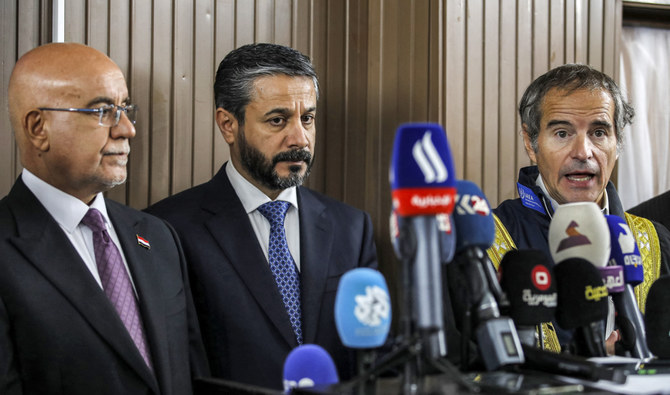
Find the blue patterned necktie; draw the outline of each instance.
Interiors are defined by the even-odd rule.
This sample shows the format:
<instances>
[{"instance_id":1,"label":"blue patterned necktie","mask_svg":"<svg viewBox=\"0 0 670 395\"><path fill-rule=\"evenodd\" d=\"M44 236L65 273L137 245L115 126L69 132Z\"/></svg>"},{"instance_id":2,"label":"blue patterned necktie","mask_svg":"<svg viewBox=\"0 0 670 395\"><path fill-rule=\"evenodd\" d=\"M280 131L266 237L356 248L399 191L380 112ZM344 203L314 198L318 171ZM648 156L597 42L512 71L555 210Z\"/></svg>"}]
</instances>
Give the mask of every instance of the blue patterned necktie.
<instances>
[{"instance_id":1,"label":"blue patterned necktie","mask_svg":"<svg viewBox=\"0 0 670 395\"><path fill-rule=\"evenodd\" d=\"M102 215L97 209L90 208L80 223L92 229L95 258L104 292L114 307L148 367L152 370L152 365L137 301L131 284L129 275L126 269L119 251L107 232Z\"/></svg>"},{"instance_id":2,"label":"blue patterned necktie","mask_svg":"<svg viewBox=\"0 0 670 395\"><path fill-rule=\"evenodd\" d=\"M300 282L295 263L290 253L286 238L284 225L285 215L291 203L284 201L273 201L259 206L257 210L269 221L271 225L268 250L269 262L270 267L279 290L282 296L283 303L289 316L298 344L302 344L301 311L300 288Z\"/></svg>"}]
</instances>

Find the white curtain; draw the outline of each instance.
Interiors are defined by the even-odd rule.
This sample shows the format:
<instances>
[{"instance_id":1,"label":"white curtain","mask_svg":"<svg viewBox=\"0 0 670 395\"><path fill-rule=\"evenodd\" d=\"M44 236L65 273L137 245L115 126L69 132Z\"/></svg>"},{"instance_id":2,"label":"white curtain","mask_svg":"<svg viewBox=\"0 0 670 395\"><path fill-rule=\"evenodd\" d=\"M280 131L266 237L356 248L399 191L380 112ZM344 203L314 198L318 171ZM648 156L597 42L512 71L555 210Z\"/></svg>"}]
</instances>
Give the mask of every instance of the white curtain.
<instances>
[{"instance_id":1,"label":"white curtain","mask_svg":"<svg viewBox=\"0 0 670 395\"><path fill-rule=\"evenodd\" d=\"M636 112L632 125L627 126L624 131L624 148L618 162L618 191L625 209L631 208L639 203L670 189L670 160L669 156L670 144L670 30L642 27L624 27L620 63L620 85Z\"/></svg>"}]
</instances>

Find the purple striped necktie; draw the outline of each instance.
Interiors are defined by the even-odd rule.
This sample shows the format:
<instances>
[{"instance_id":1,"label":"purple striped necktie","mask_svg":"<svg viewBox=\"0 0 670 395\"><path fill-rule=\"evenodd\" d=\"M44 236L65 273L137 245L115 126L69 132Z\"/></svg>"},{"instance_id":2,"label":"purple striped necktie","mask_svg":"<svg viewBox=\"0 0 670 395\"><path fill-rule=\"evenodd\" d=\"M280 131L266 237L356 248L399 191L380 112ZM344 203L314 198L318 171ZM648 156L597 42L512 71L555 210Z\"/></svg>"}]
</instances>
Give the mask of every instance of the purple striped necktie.
<instances>
[{"instance_id":1,"label":"purple striped necktie","mask_svg":"<svg viewBox=\"0 0 670 395\"><path fill-rule=\"evenodd\" d=\"M110 237L101 214L97 209L90 208L80 223L92 229L95 258L102 285L105 293L113 305L149 369L153 370L150 356L137 301L129 276L118 249Z\"/></svg>"}]
</instances>

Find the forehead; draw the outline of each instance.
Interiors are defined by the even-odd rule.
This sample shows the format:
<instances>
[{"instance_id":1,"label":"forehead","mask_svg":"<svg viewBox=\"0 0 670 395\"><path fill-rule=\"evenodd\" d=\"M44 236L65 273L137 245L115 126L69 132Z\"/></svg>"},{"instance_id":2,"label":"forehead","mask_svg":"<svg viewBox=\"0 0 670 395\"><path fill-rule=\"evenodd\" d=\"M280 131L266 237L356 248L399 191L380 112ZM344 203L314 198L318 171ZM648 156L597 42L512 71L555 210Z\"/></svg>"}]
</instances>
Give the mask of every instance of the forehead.
<instances>
[{"instance_id":1,"label":"forehead","mask_svg":"<svg viewBox=\"0 0 670 395\"><path fill-rule=\"evenodd\" d=\"M595 120L612 122L614 117L614 102L609 92L601 89L580 89L571 91L554 88L547 92L542 102L541 108L542 112L542 118L541 125L544 126L549 122L559 120Z\"/></svg>"},{"instance_id":2,"label":"forehead","mask_svg":"<svg viewBox=\"0 0 670 395\"><path fill-rule=\"evenodd\" d=\"M72 100L76 100L83 104L95 99L109 100L113 103L118 103L124 100L128 97L128 91L125 79L119 68L111 67L99 67L93 70L84 71L76 77L67 80L65 89L60 89L62 96Z\"/></svg>"},{"instance_id":3,"label":"forehead","mask_svg":"<svg viewBox=\"0 0 670 395\"><path fill-rule=\"evenodd\" d=\"M316 91L313 81L310 77L302 76L273 75L260 77L254 81L251 96L251 104L272 106L275 104L284 104L300 102L309 107L314 107L316 104Z\"/></svg>"}]
</instances>

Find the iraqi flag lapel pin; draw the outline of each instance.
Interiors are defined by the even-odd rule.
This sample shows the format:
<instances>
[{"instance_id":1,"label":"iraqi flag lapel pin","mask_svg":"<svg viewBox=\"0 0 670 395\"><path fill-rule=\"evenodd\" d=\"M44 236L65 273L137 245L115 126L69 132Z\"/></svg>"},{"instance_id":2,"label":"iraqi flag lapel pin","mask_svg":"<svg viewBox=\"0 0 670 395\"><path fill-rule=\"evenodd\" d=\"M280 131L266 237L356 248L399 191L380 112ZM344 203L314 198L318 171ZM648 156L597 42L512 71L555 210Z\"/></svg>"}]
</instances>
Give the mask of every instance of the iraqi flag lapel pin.
<instances>
[{"instance_id":1,"label":"iraqi flag lapel pin","mask_svg":"<svg viewBox=\"0 0 670 395\"><path fill-rule=\"evenodd\" d=\"M150 249L151 247L149 242L144 238L139 235L136 234L138 245L147 249Z\"/></svg>"}]
</instances>

